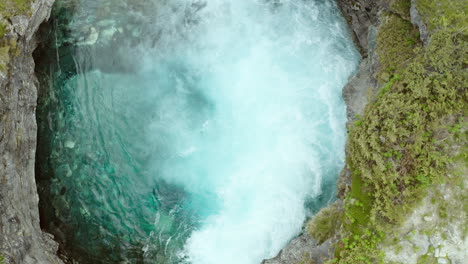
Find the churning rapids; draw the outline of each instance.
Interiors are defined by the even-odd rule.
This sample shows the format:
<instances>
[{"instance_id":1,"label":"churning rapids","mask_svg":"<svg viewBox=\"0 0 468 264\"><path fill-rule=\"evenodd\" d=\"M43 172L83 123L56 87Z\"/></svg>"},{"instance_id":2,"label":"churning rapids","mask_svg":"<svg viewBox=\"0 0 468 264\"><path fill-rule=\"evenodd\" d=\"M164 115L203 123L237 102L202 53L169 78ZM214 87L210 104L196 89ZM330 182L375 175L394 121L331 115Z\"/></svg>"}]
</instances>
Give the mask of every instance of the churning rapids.
<instances>
[{"instance_id":1,"label":"churning rapids","mask_svg":"<svg viewBox=\"0 0 468 264\"><path fill-rule=\"evenodd\" d=\"M299 233L306 217L332 200L335 180L343 164L345 136L345 106L340 93L349 75L356 69L359 58L334 1L320 0L170 0L107 0L57 0L48 33L48 42L37 57L43 61L38 70L42 84L38 109L39 141L37 165L42 221L73 256L87 263L182 263L205 264L253 264L276 255L287 242Z\"/></svg>"}]
</instances>

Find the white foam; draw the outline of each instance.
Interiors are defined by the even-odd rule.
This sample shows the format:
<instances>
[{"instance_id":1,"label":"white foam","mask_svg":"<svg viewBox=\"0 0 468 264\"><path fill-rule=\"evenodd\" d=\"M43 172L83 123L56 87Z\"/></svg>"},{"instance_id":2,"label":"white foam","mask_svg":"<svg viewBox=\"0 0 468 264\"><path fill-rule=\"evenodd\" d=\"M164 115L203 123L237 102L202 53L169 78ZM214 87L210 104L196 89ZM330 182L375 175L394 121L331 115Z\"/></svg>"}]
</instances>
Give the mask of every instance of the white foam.
<instances>
[{"instance_id":1,"label":"white foam","mask_svg":"<svg viewBox=\"0 0 468 264\"><path fill-rule=\"evenodd\" d=\"M181 31L184 38L180 39L172 33L162 37L160 46L156 47L155 56L164 59L157 63L150 57L148 68L157 72L154 78L154 91L156 120L151 126L150 132L158 146L164 146L169 155L154 170L166 181L183 187L193 198L202 201L192 208L194 212L203 211L198 228L185 243L184 254L193 264L242 264L259 263L262 259L273 256L294 236L299 233L306 214L304 203L307 198L320 194L322 177L335 177L343 161L345 110L341 97L341 89L349 75L355 69L358 58L344 30L336 27L338 16L332 12L333 4L317 4L313 1L288 0L275 7L263 1L247 1L208 0L205 8L194 14L199 20ZM187 8L170 9L170 17L184 17L179 12L187 12ZM179 0L182 6L188 1Z\"/></svg>"}]
</instances>

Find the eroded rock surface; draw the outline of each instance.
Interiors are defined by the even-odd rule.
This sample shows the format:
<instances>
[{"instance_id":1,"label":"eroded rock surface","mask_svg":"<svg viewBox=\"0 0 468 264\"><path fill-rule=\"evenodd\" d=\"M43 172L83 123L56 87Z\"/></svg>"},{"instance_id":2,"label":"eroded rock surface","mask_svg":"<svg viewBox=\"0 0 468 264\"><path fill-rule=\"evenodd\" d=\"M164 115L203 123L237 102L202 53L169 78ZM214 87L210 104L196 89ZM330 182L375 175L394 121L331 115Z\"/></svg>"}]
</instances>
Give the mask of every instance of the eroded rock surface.
<instances>
[{"instance_id":1,"label":"eroded rock surface","mask_svg":"<svg viewBox=\"0 0 468 264\"><path fill-rule=\"evenodd\" d=\"M291 241L276 257L268 260L264 260L261 264L283 264L300 263L305 261L307 263L322 264L333 255L333 249L331 246L332 243L330 239L324 242L325 243L318 244L315 239L310 236L308 232L304 232L296 238Z\"/></svg>"},{"instance_id":2,"label":"eroded rock surface","mask_svg":"<svg viewBox=\"0 0 468 264\"><path fill-rule=\"evenodd\" d=\"M426 45L428 44L429 38L429 32L427 26L422 20L420 15L417 9L415 0L411 0L411 6L410 10L411 22L419 28L420 36L421 41Z\"/></svg>"},{"instance_id":3,"label":"eroded rock surface","mask_svg":"<svg viewBox=\"0 0 468 264\"><path fill-rule=\"evenodd\" d=\"M0 18L4 22L6 32L0 39L5 52L0 71L0 189L0 255L4 257L4 263L32 264L43 263L62 263L55 255L58 246L51 236L42 232L39 223L38 200L34 171L37 130L35 113L37 94L37 80L34 74L34 64L32 53L36 46L35 34L40 24L48 18L54 0L37 0L31 3L31 8L27 15L14 16L9 19Z\"/></svg>"},{"instance_id":4,"label":"eroded rock surface","mask_svg":"<svg viewBox=\"0 0 468 264\"><path fill-rule=\"evenodd\" d=\"M386 261L390 262L411 264L426 263L435 263L442 264L446 263L459 264L465 263L468 258L468 237L465 233L466 223L466 213L463 209L464 191L463 187L452 184L445 184L435 187L430 190L429 194L423 201L406 220L403 226L398 230L399 238L398 243L383 248L386 253ZM467 174L464 178L465 184L468 179Z\"/></svg>"}]
</instances>

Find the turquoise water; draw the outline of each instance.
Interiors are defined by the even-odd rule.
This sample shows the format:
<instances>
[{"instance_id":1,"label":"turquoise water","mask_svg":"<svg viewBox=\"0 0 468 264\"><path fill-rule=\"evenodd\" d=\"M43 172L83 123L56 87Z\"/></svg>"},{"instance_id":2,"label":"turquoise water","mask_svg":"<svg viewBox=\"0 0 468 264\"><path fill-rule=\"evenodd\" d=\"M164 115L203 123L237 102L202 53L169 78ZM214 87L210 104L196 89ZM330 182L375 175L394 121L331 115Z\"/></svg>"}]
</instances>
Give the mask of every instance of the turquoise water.
<instances>
[{"instance_id":1,"label":"turquoise water","mask_svg":"<svg viewBox=\"0 0 468 264\"><path fill-rule=\"evenodd\" d=\"M37 167L43 222L49 222L45 227L58 237L73 256L87 263L152 263L241 264L260 263L262 259L275 256L288 241L299 233L306 217L333 199L334 182L343 165L345 136L345 107L340 92L359 60L334 1L313 1L215 0L129 1L59 0L56 4L47 46L42 48L48 61L40 66L43 85L38 109L39 133L38 163Z\"/></svg>"}]
</instances>

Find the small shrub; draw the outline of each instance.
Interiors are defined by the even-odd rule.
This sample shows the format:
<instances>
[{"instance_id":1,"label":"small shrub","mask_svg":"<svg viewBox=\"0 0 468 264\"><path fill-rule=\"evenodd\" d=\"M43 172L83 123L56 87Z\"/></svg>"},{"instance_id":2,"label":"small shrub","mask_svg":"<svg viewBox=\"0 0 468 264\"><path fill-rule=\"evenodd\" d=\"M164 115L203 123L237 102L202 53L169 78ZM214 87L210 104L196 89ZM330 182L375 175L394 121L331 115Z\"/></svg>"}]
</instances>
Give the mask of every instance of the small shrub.
<instances>
[{"instance_id":1,"label":"small shrub","mask_svg":"<svg viewBox=\"0 0 468 264\"><path fill-rule=\"evenodd\" d=\"M382 83L387 82L387 78L399 72L407 65L409 60L415 55L414 50L415 46L419 43L417 34L418 30L414 28L410 21L406 20L399 16L394 14L387 14L377 36L377 52L381 66L381 70L378 74L378 81Z\"/></svg>"},{"instance_id":2,"label":"small shrub","mask_svg":"<svg viewBox=\"0 0 468 264\"><path fill-rule=\"evenodd\" d=\"M334 236L338 228L341 219L342 211L337 204L334 204L319 211L319 212L307 225L307 230L311 235L315 239L320 243L322 243L326 240Z\"/></svg>"}]
</instances>

